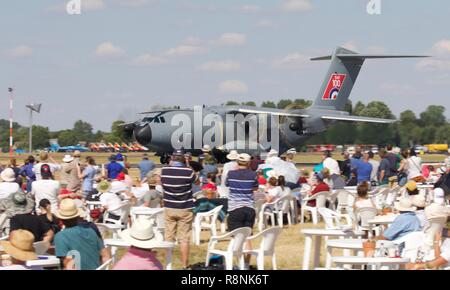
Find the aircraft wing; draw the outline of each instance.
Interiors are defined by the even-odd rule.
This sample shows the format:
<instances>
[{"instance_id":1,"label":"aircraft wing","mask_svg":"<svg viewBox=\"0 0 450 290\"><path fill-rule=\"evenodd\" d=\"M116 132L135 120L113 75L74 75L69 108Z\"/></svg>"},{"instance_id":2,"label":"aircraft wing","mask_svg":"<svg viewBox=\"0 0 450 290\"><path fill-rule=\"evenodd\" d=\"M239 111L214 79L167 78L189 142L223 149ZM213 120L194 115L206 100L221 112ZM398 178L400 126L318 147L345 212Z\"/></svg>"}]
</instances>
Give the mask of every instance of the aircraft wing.
<instances>
[{"instance_id":1,"label":"aircraft wing","mask_svg":"<svg viewBox=\"0 0 450 290\"><path fill-rule=\"evenodd\" d=\"M227 111L227 113L233 113L254 114L268 114L277 116L292 117L302 118L306 118L310 117L309 115L298 112L300 113L295 112L272 108L262 108L246 106L241 106L239 107L230 107Z\"/></svg>"},{"instance_id":2,"label":"aircraft wing","mask_svg":"<svg viewBox=\"0 0 450 290\"><path fill-rule=\"evenodd\" d=\"M345 115L339 116L341 115L331 115L329 116L322 116L322 119L327 120L345 121L356 122L378 123L385 124L390 124L396 122L396 120L388 119L373 118L367 117Z\"/></svg>"}]
</instances>

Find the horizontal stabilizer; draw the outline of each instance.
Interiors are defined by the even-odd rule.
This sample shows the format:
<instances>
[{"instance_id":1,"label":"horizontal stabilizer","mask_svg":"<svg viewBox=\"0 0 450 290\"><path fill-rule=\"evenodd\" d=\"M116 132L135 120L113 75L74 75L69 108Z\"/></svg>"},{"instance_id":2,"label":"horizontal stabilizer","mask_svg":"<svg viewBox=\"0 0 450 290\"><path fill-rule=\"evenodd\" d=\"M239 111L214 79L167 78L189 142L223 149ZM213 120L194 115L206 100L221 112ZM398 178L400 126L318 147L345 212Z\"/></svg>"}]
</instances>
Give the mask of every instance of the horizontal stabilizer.
<instances>
[{"instance_id":1,"label":"horizontal stabilizer","mask_svg":"<svg viewBox=\"0 0 450 290\"><path fill-rule=\"evenodd\" d=\"M385 124L390 124L396 122L396 120L375 118L356 116L341 116L338 115L334 116L322 116L322 119L327 120L343 121L356 122L376 123Z\"/></svg>"}]
</instances>

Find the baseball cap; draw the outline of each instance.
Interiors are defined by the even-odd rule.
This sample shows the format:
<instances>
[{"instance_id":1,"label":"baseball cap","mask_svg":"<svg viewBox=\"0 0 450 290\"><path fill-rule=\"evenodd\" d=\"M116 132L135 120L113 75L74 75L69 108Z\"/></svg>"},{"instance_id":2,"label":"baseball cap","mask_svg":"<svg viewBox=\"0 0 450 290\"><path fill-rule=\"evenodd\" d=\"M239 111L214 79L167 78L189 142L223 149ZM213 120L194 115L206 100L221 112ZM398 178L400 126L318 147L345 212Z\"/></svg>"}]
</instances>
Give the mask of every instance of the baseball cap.
<instances>
[{"instance_id":1,"label":"baseball cap","mask_svg":"<svg viewBox=\"0 0 450 290\"><path fill-rule=\"evenodd\" d=\"M44 178L48 178L52 177L52 174L50 166L47 164L43 164L41 167L40 173L41 171L41 176Z\"/></svg>"},{"instance_id":2,"label":"baseball cap","mask_svg":"<svg viewBox=\"0 0 450 290\"><path fill-rule=\"evenodd\" d=\"M183 149L177 149L173 152L172 156L184 156L185 153Z\"/></svg>"}]
</instances>

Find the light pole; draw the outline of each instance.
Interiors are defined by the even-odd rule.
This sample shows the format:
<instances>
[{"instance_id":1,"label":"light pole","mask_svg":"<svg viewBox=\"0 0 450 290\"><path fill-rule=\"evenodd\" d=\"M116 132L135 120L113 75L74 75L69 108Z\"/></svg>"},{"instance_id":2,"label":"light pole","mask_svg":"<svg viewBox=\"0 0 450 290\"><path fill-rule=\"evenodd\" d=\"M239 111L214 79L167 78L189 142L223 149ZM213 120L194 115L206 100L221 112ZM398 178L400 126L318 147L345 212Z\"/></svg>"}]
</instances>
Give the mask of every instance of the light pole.
<instances>
[{"instance_id":1,"label":"light pole","mask_svg":"<svg viewBox=\"0 0 450 290\"><path fill-rule=\"evenodd\" d=\"M13 156L13 90L14 92L13 88L8 88L9 96L9 139L9 153L11 159Z\"/></svg>"},{"instance_id":2,"label":"light pole","mask_svg":"<svg viewBox=\"0 0 450 290\"><path fill-rule=\"evenodd\" d=\"M32 115L33 111L40 113L41 105L42 104L29 104L31 105L26 105L26 109L27 107L30 111L29 126L30 124L29 131L29 153L32 154L32 128L33 124L32 119Z\"/></svg>"}]
</instances>

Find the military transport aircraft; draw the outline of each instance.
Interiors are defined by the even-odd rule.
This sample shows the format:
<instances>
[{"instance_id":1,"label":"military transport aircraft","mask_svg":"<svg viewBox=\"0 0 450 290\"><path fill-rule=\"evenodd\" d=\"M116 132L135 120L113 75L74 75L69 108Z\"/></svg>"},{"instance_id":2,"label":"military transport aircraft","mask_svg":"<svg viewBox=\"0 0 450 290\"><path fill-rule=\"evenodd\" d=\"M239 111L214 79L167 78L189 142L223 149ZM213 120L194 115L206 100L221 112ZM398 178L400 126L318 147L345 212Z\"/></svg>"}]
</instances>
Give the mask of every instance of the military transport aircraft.
<instances>
[{"instance_id":1,"label":"military transport aircraft","mask_svg":"<svg viewBox=\"0 0 450 290\"><path fill-rule=\"evenodd\" d=\"M202 116L212 114L220 117L224 120L218 133L212 138L214 144L206 144L214 148L213 152L220 161L230 149L237 149L241 152L253 153L257 152L261 153L269 151L273 147L273 143L268 146L261 143L253 144L247 138L223 141L228 128L236 131L238 127L243 127L246 133L250 133L248 122L226 121L225 115L235 115L240 114L245 116L252 115L278 118L278 125L274 129L269 124L266 138L276 130L278 143L277 150L282 153L286 152L289 148L297 147L310 137L326 130L326 128L338 121L363 122L386 124L395 122L395 120L373 118L349 115L344 109L365 59L405 58L428 57L417 55L381 55L359 54L338 46L332 55L310 59L314 61L331 60L331 65L318 94L312 106L306 109L289 109L285 110L268 108L261 108L245 106L227 106L203 107L201 112ZM129 137L133 136L141 144L161 156L161 162L166 163L169 155L176 147L180 147L173 139L173 134L182 132L183 136L178 142L186 145L186 139L190 146L180 146L196 155L201 154L202 142L194 141L192 137L198 133L194 132L196 111L192 109L176 109L142 113L146 116L141 120L123 126ZM179 127L180 115L188 116L192 123L187 126ZM206 135L211 126L200 123L200 136Z\"/></svg>"}]
</instances>

